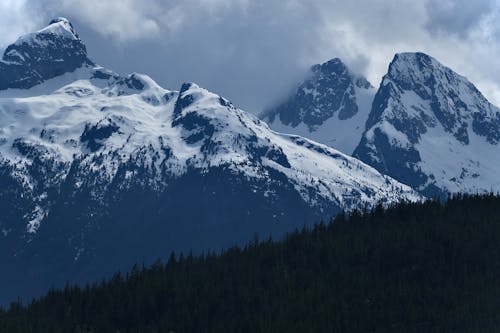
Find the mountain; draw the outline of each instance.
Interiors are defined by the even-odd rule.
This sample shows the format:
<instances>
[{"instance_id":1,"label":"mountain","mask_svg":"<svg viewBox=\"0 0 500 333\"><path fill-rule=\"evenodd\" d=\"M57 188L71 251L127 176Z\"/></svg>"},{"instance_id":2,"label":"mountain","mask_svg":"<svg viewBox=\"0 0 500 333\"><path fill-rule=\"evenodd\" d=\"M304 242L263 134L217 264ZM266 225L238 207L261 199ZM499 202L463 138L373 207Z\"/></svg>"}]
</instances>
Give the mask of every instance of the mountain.
<instances>
[{"instance_id":1,"label":"mountain","mask_svg":"<svg viewBox=\"0 0 500 333\"><path fill-rule=\"evenodd\" d=\"M359 142L365 128L365 124L370 111L375 89L364 77L354 74L340 59L336 58L324 63L312 66L309 77L299 84L296 90L281 104L264 112L261 117L265 121L276 131L304 136L335 148L347 154L352 154Z\"/></svg>"},{"instance_id":2,"label":"mountain","mask_svg":"<svg viewBox=\"0 0 500 333\"><path fill-rule=\"evenodd\" d=\"M426 54L420 53L401 53L395 55L373 101L373 106L366 124L366 129L360 142L353 155L371 165L381 172L413 187L423 194L430 196L442 196L450 192L466 192L470 193L494 191L500 191L500 181L497 170L500 163L500 109L490 103L471 82Z\"/></svg>"},{"instance_id":3,"label":"mountain","mask_svg":"<svg viewBox=\"0 0 500 333\"><path fill-rule=\"evenodd\" d=\"M13 44L7 47L0 63L0 90L4 90L10 88L30 88L49 79L74 70L85 65L94 65L87 57L86 48L71 24L66 18L58 18L51 21L49 25L43 29L35 33L28 34L20 38Z\"/></svg>"},{"instance_id":4,"label":"mountain","mask_svg":"<svg viewBox=\"0 0 500 333\"><path fill-rule=\"evenodd\" d=\"M215 250L248 241L255 235L278 237L298 227L325 219L342 210L420 198L414 191L359 161L326 146L298 136L278 134L256 117L239 109L226 99L190 83L184 83L179 91L170 91L159 86L148 76L135 73L125 77L96 65L88 59L84 46L69 21L60 17L38 32L22 37L5 51L1 71L3 87L0 96L0 258L2 264L0 302L6 302L18 296L29 297L66 282L92 281L120 269L127 269L135 262L150 262L175 250L200 252L210 249Z\"/></svg>"}]
</instances>

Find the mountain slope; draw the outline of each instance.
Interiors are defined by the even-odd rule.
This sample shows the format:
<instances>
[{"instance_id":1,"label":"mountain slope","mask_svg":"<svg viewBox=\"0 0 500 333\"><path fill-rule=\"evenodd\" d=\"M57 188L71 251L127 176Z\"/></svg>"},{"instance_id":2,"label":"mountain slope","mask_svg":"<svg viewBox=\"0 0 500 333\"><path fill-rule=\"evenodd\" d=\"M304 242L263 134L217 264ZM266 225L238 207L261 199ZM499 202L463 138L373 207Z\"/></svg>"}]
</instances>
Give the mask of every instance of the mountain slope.
<instances>
[{"instance_id":1,"label":"mountain slope","mask_svg":"<svg viewBox=\"0 0 500 333\"><path fill-rule=\"evenodd\" d=\"M85 288L70 287L53 291L40 299L24 306L13 304L9 310L0 310L0 331L12 333L23 332L172 332L357 332L388 333L497 332L499 327L498 312L500 305L500 269L497 256L491 255L500 252L500 197L488 195L483 197L458 196L444 202L438 201L399 204L388 209L378 208L366 214L340 215L330 223L295 232L282 240L253 242L242 248L234 248L203 256L170 256L168 261L158 262L148 268L135 268L125 274L116 274L105 282Z\"/></svg>"},{"instance_id":2,"label":"mountain slope","mask_svg":"<svg viewBox=\"0 0 500 333\"><path fill-rule=\"evenodd\" d=\"M0 303L19 296L32 296L52 285L62 285L68 280L79 282L92 280L137 262L149 262L174 250L199 251L222 248L247 241L255 234L278 236L297 227L329 217L343 209L347 210L376 204L420 199L414 191L359 161L328 147L297 136L283 135L273 131L261 120L237 108L224 98L190 83L184 84L178 92L164 89L147 76L139 74L122 76L96 65L81 54L84 47L73 47L72 42L81 43L68 20L58 19L37 33L22 37L19 41L45 41L23 53L24 59L37 58L35 65L30 62L15 64L25 76L4 72L7 83L0 95L0 210L7 213L0 216L0 255L6 274L0 275L0 285L5 286L0 295ZM36 64L49 64L57 62L59 71L37 76ZM59 58L59 41L69 42L64 58Z\"/></svg>"},{"instance_id":3,"label":"mountain slope","mask_svg":"<svg viewBox=\"0 0 500 333\"><path fill-rule=\"evenodd\" d=\"M335 148L347 154L351 154L359 142L367 120L375 91L374 87L363 77L353 74L340 59L336 58L327 62L313 66L309 77L299 84L295 92L285 101L276 107L266 111L262 114L261 118L270 124L271 128L280 132L291 133L307 137Z\"/></svg>"},{"instance_id":4,"label":"mountain slope","mask_svg":"<svg viewBox=\"0 0 500 333\"><path fill-rule=\"evenodd\" d=\"M361 142L354 152L354 156L375 167L381 172L389 175L427 195L443 195L449 192L484 192L500 190L500 180L497 174L497 168L500 163L500 150L498 142L500 138L500 110L489 102L466 78L457 74L431 57L422 53L401 53L394 57L375 97L370 115Z\"/></svg>"}]
</instances>

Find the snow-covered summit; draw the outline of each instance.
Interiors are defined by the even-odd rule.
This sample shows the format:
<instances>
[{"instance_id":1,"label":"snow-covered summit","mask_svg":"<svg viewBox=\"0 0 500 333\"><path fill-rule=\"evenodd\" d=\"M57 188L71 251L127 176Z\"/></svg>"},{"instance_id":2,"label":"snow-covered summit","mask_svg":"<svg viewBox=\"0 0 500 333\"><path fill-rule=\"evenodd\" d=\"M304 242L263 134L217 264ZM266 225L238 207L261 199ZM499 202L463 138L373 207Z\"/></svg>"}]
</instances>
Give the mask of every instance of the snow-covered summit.
<instances>
[{"instance_id":1,"label":"snow-covered summit","mask_svg":"<svg viewBox=\"0 0 500 333\"><path fill-rule=\"evenodd\" d=\"M59 17L50 21L48 26L45 27L36 32L25 35L20 37L14 44L17 45L27 43L40 43L40 36L48 35L52 35L72 40L80 40L78 35L73 26L69 20L63 17Z\"/></svg>"},{"instance_id":2,"label":"snow-covered summit","mask_svg":"<svg viewBox=\"0 0 500 333\"><path fill-rule=\"evenodd\" d=\"M262 114L262 119L268 122L272 128L278 131L305 136L340 150L350 155L358 143L371 107L371 103L375 92L374 87L362 76L355 74L337 57L322 64L318 64L311 67L309 77L300 83L297 88L284 102Z\"/></svg>"},{"instance_id":3,"label":"snow-covered summit","mask_svg":"<svg viewBox=\"0 0 500 333\"><path fill-rule=\"evenodd\" d=\"M72 72L79 68L86 66L94 66L93 62L88 58L86 48L84 44L78 36L71 23L66 18L58 18L51 21L48 26L36 32L27 34L21 37L14 43L7 47L0 63L0 90L13 89L28 89L45 81L63 74Z\"/></svg>"},{"instance_id":4,"label":"snow-covered summit","mask_svg":"<svg viewBox=\"0 0 500 333\"><path fill-rule=\"evenodd\" d=\"M418 53L400 53L395 55L375 97L365 133L360 144L355 151L355 155L385 173L429 195L451 192L480 192L500 190L500 181L497 176L497 167L500 163L500 151L498 143L500 139L500 110L489 102L470 81L426 54Z\"/></svg>"}]
</instances>

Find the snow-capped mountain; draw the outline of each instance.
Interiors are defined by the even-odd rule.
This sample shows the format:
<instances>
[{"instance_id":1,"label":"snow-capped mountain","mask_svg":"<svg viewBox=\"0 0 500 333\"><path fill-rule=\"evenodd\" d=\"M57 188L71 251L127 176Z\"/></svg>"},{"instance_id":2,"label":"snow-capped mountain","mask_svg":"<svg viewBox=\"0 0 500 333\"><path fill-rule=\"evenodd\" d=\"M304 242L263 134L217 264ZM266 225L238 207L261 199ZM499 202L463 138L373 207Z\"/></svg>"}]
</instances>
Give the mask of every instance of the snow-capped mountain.
<instances>
[{"instance_id":1,"label":"snow-capped mountain","mask_svg":"<svg viewBox=\"0 0 500 333\"><path fill-rule=\"evenodd\" d=\"M256 233L263 235L279 235L294 228L329 217L340 210L420 198L414 191L359 161L326 146L298 136L278 134L256 117L237 108L224 98L190 83L183 84L180 91L170 91L161 87L146 75L136 74L122 76L96 65L88 59L85 47L69 22L61 17L39 32L24 36L6 50L1 65L0 120L0 256L5 274L0 274L0 303L21 295L33 295L52 285L73 281L91 280L121 268L126 270L134 262L149 262L174 250L195 250L217 249L246 241ZM356 113L353 109L342 114Z\"/></svg>"},{"instance_id":2,"label":"snow-capped mountain","mask_svg":"<svg viewBox=\"0 0 500 333\"><path fill-rule=\"evenodd\" d=\"M261 118L269 124L276 131L304 136L335 148L347 154L351 154L360 141L371 108L371 104L376 90L364 77L354 74L340 59L336 58L324 63L312 66L309 77L299 84L296 90L282 103L276 107L262 113Z\"/></svg>"},{"instance_id":3,"label":"snow-capped mountain","mask_svg":"<svg viewBox=\"0 0 500 333\"><path fill-rule=\"evenodd\" d=\"M94 65L87 57L86 48L71 24L66 18L58 18L51 21L49 25L40 31L23 36L5 50L0 66L0 90L11 88L30 88L49 79L74 70L85 65Z\"/></svg>"},{"instance_id":4,"label":"snow-capped mountain","mask_svg":"<svg viewBox=\"0 0 500 333\"><path fill-rule=\"evenodd\" d=\"M489 102L471 82L440 63L435 59L423 53L403 53L395 55L375 97L370 115L361 142L353 155L383 172L427 195L442 195L449 192L484 192L500 190L500 179L497 174L500 163L500 110Z\"/></svg>"}]
</instances>

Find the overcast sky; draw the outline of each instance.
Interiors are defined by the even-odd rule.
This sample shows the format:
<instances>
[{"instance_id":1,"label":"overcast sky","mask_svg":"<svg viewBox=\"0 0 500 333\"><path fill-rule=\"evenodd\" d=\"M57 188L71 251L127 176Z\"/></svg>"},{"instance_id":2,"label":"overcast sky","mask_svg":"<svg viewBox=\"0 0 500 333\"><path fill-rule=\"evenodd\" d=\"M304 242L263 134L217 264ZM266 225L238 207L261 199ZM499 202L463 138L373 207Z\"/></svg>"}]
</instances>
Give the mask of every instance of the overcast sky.
<instances>
[{"instance_id":1,"label":"overcast sky","mask_svg":"<svg viewBox=\"0 0 500 333\"><path fill-rule=\"evenodd\" d=\"M0 0L0 48L4 48L21 34L42 28L52 17L63 16L70 20L86 44L89 55L95 62L123 74L134 72L147 73L167 89L178 90L182 82L193 81L232 100L237 105L251 112L259 112L294 86L310 65L338 57L378 86L394 53L405 51L424 51L459 73L466 76L495 104L500 105L500 0L401 0L397 1L379 0L196 0Z\"/></svg>"}]
</instances>

